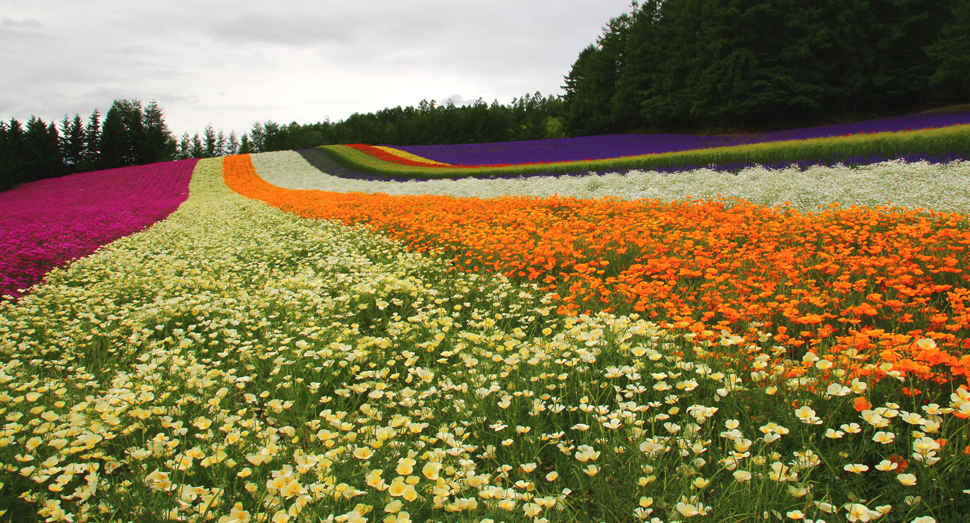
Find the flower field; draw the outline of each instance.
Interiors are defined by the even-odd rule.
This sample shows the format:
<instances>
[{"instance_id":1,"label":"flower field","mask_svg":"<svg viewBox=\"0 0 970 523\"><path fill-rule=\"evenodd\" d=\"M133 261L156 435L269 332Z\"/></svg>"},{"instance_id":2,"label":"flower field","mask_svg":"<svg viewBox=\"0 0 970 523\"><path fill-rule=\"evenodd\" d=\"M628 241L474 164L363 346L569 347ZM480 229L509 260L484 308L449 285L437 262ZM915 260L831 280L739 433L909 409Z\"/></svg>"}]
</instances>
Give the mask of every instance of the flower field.
<instances>
[{"instance_id":1,"label":"flower field","mask_svg":"<svg viewBox=\"0 0 970 523\"><path fill-rule=\"evenodd\" d=\"M563 299L558 312L572 314L597 312L642 313L665 328L687 329L703 339L723 333L744 336L753 322L768 329L795 354L820 344L833 355L856 349L879 363L889 361L897 372L914 372L924 379L970 378L970 342L965 335L970 329L965 251L970 244L970 232L962 215L899 210L831 207L817 214L716 200L686 202L595 200L556 197L538 198L505 197L469 200L436 195L396 196L281 189L262 180L246 156L227 160L226 181L235 191L309 218L338 219L348 224L361 223L409 244L413 250L445 256L461 271L498 271L515 280L540 282L542 289ZM943 349L931 355L913 345L924 336L937 340ZM930 368L944 366L943 377Z\"/></svg>"},{"instance_id":2,"label":"flower field","mask_svg":"<svg viewBox=\"0 0 970 523\"><path fill-rule=\"evenodd\" d=\"M394 147L359 144L320 146L315 154L327 156L327 172L342 177L361 180L426 180L456 178L520 178L524 176L584 176L594 173L627 173L633 171L650 171L673 173L701 169L736 172L755 166L775 170L796 167L802 170L817 166L864 166L889 161L944 163L970 159L970 126L962 125L970 120L970 112L943 114L925 114L855 123L740 136L653 135L614 135L484 144ZM322 162L308 154L303 155L312 163Z\"/></svg>"},{"instance_id":3,"label":"flower field","mask_svg":"<svg viewBox=\"0 0 970 523\"><path fill-rule=\"evenodd\" d=\"M0 269L0 296L19 296L22 290L38 283L49 270L91 253L100 246L144 228L169 215L188 197L187 188L196 161L189 160L77 174L62 178L37 181L0 194Z\"/></svg>"},{"instance_id":4,"label":"flower field","mask_svg":"<svg viewBox=\"0 0 970 523\"><path fill-rule=\"evenodd\" d=\"M376 182L328 176L296 152L200 159L191 175L188 199L166 218L51 273L21 298L0 304L0 417L0 521L425 522L773 521L957 522L970 510L970 317L968 161L938 164L889 162L863 168L747 169L735 176L708 170L667 176L651 172L557 179Z\"/></svg>"},{"instance_id":5,"label":"flower field","mask_svg":"<svg viewBox=\"0 0 970 523\"><path fill-rule=\"evenodd\" d=\"M742 135L706 136L683 134L649 134L611 135L513 142L457 145L404 146L397 148L423 158L454 165L519 164L534 162L557 162L593 159L609 159L627 156L675 152L750 144L844 136L851 135L907 131L970 124L970 112L919 114L789 130Z\"/></svg>"}]
</instances>

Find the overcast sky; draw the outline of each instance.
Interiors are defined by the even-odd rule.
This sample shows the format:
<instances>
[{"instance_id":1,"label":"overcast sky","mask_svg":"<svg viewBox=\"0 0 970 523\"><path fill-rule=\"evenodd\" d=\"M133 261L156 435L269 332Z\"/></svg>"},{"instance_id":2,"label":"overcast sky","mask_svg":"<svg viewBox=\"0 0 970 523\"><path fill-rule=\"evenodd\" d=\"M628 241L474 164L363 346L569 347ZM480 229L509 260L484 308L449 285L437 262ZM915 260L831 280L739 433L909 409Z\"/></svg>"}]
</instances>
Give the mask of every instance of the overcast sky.
<instances>
[{"instance_id":1,"label":"overcast sky","mask_svg":"<svg viewBox=\"0 0 970 523\"><path fill-rule=\"evenodd\" d=\"M87 117L96 106L104 114L114 99L157 100L173 134L201 132L207 124L242 134L257 121L310 123L398 106L416 105L423 99L469 101L479 98L504 104L527 93L562 94L563 79L581 50L596 39L609 19L631 10L629 0L335 0L275 2L260 1L162 0L0 0L0 119L25 121L32 115L59 122L65 114Z\"/></svg>"}]
</instances>

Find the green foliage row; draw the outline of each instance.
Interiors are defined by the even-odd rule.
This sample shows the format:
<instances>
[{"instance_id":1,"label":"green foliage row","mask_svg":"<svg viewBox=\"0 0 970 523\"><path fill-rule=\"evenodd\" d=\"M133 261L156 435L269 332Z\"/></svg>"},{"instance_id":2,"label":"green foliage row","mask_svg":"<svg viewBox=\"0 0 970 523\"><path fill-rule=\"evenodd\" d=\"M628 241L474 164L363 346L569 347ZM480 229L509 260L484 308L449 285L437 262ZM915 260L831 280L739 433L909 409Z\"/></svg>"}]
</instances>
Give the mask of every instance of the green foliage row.
<instances>
[{"instance_id":1,"label":"green foliage row","mask_svg":"<svg viewBox=\"0 0 970 523\"><path fill-rule=\"evenodd\" d=\"M756 164L775 166L787 163L831 164L851 162L855 159L891 159L920 154L928 158L965 157L970 154L970 126L953 126L944 128L894 133L884 133L774 142L597 160L540 164L527 164L501 167L439 168L412 166L388 163L349 147L336 145L325 146L318 148L339 163L351 169L379 176L432 179L540 174L561 175L589 172L618 172L630 170L680 170L710 166L742 166Z\"/></svg>"}]
</instances>

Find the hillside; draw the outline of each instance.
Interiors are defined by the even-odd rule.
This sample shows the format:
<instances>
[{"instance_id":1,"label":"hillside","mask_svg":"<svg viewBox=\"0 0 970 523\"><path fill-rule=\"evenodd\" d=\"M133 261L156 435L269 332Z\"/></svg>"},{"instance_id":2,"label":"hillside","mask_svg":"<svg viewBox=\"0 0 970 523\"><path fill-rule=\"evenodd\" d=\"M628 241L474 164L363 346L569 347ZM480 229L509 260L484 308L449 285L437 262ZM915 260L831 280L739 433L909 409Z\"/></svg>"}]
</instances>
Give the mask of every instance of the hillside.
<instances>
[{"instance_id":1,"label":"hillside","mask_svg":"<svg viewBox=\"0 0 970 523\"><path fill-rule=\"evenodd\" d=\"M530 522L619 521L759 521L764 520L958 522L970 509L970 414L970 220L970 147L959 146L969 127L956 126L736 145L744 150L783 151L797 167L521 177L505 168L507 177L403 181L361 171L362 181L321 150L267 152L82 173L20 186L0 198L0 214L39 221L3 238L6 267L53 267L42 281L0 302L0 408L6 419L0 444L0 521L325 521L342 523L432 521ZM800 167L792 151L900 144L964 159L932 162L891 158L860 166ZM361 146L344 151L370 166L421 173L461 170L399 148ZM655 154L708 154L719 148Z\"/></svg>"}]
</instances>

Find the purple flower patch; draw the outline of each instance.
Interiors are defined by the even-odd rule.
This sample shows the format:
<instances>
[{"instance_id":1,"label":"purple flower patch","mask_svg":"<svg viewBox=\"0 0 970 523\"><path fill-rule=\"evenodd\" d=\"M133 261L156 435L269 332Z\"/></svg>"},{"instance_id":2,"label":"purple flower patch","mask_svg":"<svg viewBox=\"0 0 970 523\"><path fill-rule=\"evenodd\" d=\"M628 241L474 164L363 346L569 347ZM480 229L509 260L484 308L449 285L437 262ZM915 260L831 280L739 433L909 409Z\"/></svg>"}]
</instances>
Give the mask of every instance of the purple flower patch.
<instances>
[{"instance_id":1,"label":"purple flower patch","mask_svg":"<svg viewBox=\"0 0 970 523\"><path fill-rule=\"evenodd\" d=\"M29 183L0 194L0 295L19 297L31 286L41 281L50 270L92 253L105 244L144 229L172 213L188 196L188 185L197 160L193 159L77 174Z\"/></svg>"},{"instance_id":2,"label":"purple flower patch","mask_svg":"<svg viewBox=\"0 0 970 523\"><path fill-rule=\"evenodd\" d=\"M964 124L970 124L970 112L928 113L884 118L848 123L745 135L707 136L680 134L642 134L611 135L498 143L414 146L392 146L405 151L436 161L460 165L521 164L537 162L553 162L616 158L627 156L671 152L768 142L852 135L861 133L896 132Z\"/></svg>"}]
</instances>

